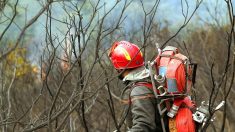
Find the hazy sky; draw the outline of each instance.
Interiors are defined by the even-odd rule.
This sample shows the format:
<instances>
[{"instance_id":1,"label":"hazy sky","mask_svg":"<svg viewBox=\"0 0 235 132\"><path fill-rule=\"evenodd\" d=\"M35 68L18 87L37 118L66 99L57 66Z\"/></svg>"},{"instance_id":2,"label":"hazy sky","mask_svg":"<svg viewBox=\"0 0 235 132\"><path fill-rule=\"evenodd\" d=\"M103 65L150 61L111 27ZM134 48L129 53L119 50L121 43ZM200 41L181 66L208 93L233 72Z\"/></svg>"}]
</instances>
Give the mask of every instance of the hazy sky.
<instances>
[{"instance_id":1,"label":"hazy sky","mask_svg":"<svg viewBox=\"0 0 235 132\"><path fill-rule=\"evenodd\" d=\"M168 21L170 27L176 27L183 22L184 18L181 12L182 12L181 4L181 0L161 0L156 14L155 21ZM201 19L204 21L213 21L210 15L207 10L207 7L213 16L214 15L216 11L223 15L221 16L217 16L218 18L222 18L220 23L226 23L225 16L226 9L226 5L224 1L225 0L204 0L202 4L193 18L192 21L196 20ZM127 29L134 26L138 27L140 23L143 18L142 9L140 6L140 4L139 0L134 0L134 1L128 8L125 13L126 17L125 25ZM28 18L32 17L40 8L40 6L37 1L33 0L20 0L20 4L25 7L27 7L28 12L27 14ZM54 6L53 13L54 16L61 19L64 17L64 13L61 9L60 5L56 6ZM37 23L36 30L37 34L41 32L44 26L45 21L45 17L41 17ZM186 0L188 1L189 9L189 13L190 15L195 7L196 1L197 0ZM154 2L153 0L144 0L144 4L146 9L147 9L151 8ZM111 7L115 2L117 0L102 0L101 5L104 1L105 2L107 6L106 7L107 9ZM120 6L123 4L119 4L119 6L115 9L115 13L116 12L120 11ZM185 0L183 0L184 10L186 13L186 5ZM109 16L110 18L115 16L116 15L112 16ZM216 4L218 5L220 6L216 6Z\"/></svg>"},{"instance_id":2,"label":"hazy sky","mask_svg":"<svg viewBox=\"0 0 235 132\"><path fill-rule=\"evenodd\" d=\"M184 12L186 12L186 5L185 0L161 0L156 14L155 21L158 22L162 22L167 21L169 25L168 26L172 29L178 28L183 22L184 18L182 14L182 9L181 2L183 2ZM212 15L219 19L222 24L227 22L226 15L226 3L222 0L204 0L202 4L199 8L189 24L193 24L195 21L200 22L206 22L213 23L214 21L210 15ZM139 0L135 0L127 9L125 13L126 19L124 22L123 26L128 32L128 29L134 28L138 29L143 21L143 12ZM45 31L45 14L32 26L34 35L33 42L38 43L42 37L44 39ZM20 0L20 5L27 8L27 18L28 20L38 12L41 6L38 4L37 0ZM62 9L60 4L55 4L53 9L52 16L62 20L66 16ZM189 16L194 9L196 5L196 0L187 0L189 8ZM114 12L108 16L111 22L120 10L123 0L121 2ZM106 3L106 11L114 4L116 0L102 0L101 4ZM154 0L144 0L144 5L147 10L153 6ZM66 27L64 26L58 25L55 23L53 31L58 32L58 29L66 31ZM81 12L88 15L90 15L86 12ZM194 25L200 26L200 24L198 23ZM217 11L219 15L215 15Z\"/></svg>"}]
</instances>

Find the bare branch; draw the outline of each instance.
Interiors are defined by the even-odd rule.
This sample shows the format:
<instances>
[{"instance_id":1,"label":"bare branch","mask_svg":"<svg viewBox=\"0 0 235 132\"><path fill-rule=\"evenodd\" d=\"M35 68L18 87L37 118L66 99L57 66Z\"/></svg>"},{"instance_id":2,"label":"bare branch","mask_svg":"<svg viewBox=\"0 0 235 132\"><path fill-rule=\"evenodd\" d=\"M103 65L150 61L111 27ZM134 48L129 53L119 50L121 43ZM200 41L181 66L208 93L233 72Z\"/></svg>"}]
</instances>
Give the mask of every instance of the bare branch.
<instances>
[{"instance_id":1,"label":"bare branch","mask_svg":"<svg viewBox=\"0 0 235 132\"><path fill-rule=\"evenodd\" d=\"M29 21L24 27L17 38L15 45L10 49L2 55L0 57L0 62L13 51L17 48L20 43L20 42L22 39L25 32L31 25L37 21L37 20L49 6L51 3L52 2L48 2L37 14L38 15L36 15L30 20Z\"/></svg>"}]
</instances>

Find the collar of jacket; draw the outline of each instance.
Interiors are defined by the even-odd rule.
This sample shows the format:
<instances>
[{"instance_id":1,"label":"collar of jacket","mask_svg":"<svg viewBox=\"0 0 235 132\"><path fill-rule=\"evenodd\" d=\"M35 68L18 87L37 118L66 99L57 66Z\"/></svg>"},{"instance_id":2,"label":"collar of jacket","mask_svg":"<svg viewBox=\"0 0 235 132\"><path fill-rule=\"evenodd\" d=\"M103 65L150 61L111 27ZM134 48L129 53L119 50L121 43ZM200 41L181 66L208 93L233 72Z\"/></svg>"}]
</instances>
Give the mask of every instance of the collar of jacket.
<instances>
[{"instance_id":1,"label":"collar of jacket","mask_svg":"<svg viewBox=\"0 0 235 132\"><path fill-rule=\"evenodd\" d=\"M135 81L139 80L144 79L150 76L149 74L149 70L144 67L146 66L142 66L142 67L137 68L133 70L127 75L125 76L123 80L124 82L127 81Z\"/></svg>"}]
</instances>

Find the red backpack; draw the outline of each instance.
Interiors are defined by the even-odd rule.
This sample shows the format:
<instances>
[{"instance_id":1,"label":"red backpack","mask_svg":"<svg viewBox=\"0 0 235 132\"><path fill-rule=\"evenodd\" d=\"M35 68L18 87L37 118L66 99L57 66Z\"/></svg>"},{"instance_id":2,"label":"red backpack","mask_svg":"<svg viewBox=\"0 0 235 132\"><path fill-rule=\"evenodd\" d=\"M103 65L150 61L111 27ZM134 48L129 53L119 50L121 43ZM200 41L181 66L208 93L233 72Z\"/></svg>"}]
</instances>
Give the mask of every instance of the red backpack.
<instances>
[{"instance_id":1,"label":"red backpack","mask_svg":"<svg viewBox=\"0 0 235 132\"><path fill-rule=\"evenodd\" d=\"M156 71L158 76L155 77L158 82L163 86L166 88L167 95L168 94L185 94L189 92L192 85L192 68L190 64L189 59L185 56L183 54L179 53L177 48L170 46L165 47L162 51L158 56L156 60L157 62L155 66L156 66Z\"/></svg>"},{"instance_id":2,"label":"red backpack","mask_svg":"<svg viewBox=\"0 0 235 132\"><path fill-rule=\"evenodd\" d=\"M195 130L195 122L193 121L191 108L195 109L195 106L193 102L189 97L192 84L194 81L194 79L196 71L196 65L192 65L187 57L180 53L179 52L177 48L170 46L168 46L162 50L154 61L154 63L147 63L149 64L149 68L151 68L151 66L155 66L156 70L156 73L154 79L153 78L154 73L150 73L151 75L152 85L156 81L161 85L156 88L158 92L154 94L157 94L157 98L163 99L164 100L168 100L166 103L170 100L172 100L172 103L170 103L170 109L168 109L167 115L170 117L169 120L174 120L175 123L173 123L169 122L169 127L172 132L175 128L177 131L186 132L194 132ZM164 110L159 109L159 110L161 114ZM170 126L174 124L172 128L172 130ZM152 72L152 70L149 71Z\"/></svg>"}]
</instances>

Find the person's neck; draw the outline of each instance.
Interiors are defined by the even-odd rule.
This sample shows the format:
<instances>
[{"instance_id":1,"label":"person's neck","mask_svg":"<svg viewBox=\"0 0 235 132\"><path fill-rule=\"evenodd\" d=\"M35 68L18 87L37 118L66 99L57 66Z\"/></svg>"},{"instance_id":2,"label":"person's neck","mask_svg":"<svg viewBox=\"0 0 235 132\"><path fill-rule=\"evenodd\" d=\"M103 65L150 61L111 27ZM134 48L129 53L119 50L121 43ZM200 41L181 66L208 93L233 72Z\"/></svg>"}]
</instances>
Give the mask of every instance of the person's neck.
<instances>
[{"instance_id":1,"label":"person's neck","mask_svg":"<svg viewBox=\"0 0 235 132\"><path fill-rule=\"evenodd\" d=\"M130 72L132 70L125 70L122 75L123 77L127 76Z\"/></svg>"}]
</instances>

